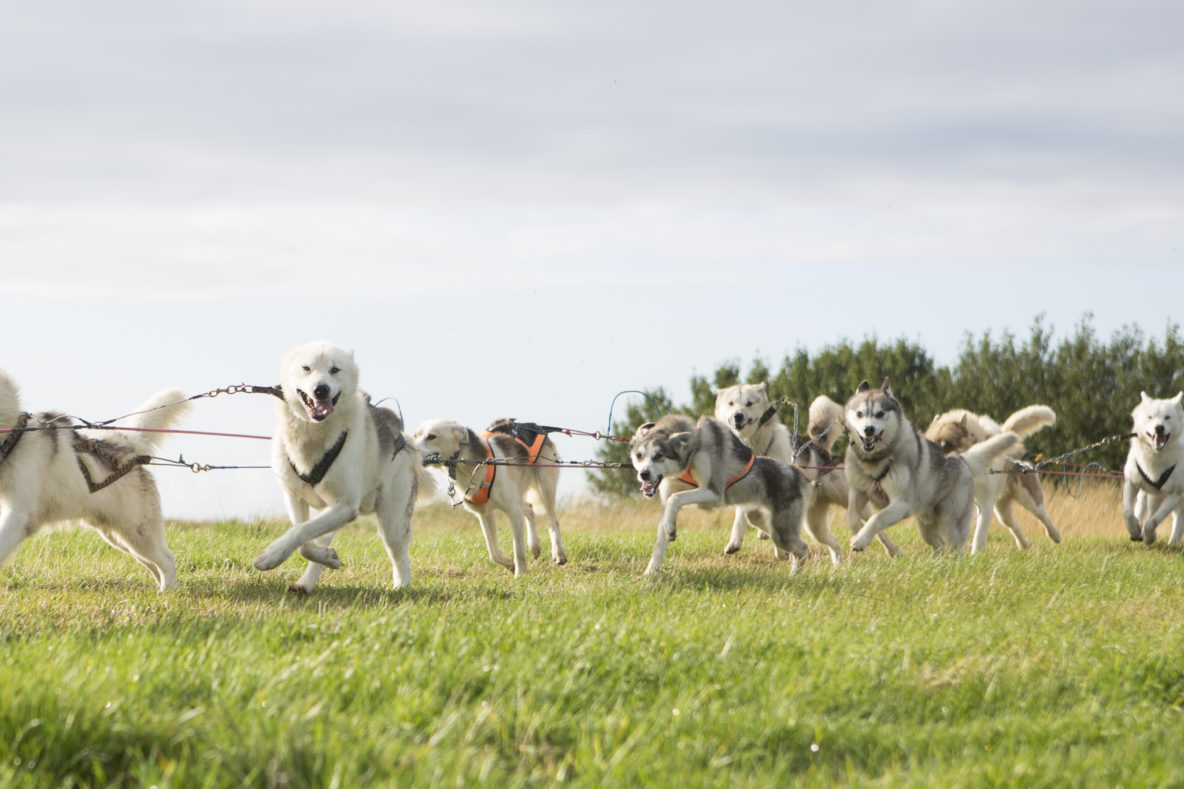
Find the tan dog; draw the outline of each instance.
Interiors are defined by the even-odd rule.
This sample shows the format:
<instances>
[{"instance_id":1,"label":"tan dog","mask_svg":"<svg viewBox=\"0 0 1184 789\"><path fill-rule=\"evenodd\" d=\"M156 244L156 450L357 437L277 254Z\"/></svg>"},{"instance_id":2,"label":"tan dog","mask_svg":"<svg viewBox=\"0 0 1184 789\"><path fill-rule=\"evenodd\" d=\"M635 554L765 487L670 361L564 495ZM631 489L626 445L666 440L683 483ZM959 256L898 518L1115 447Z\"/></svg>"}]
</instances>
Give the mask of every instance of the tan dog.
<instances>
[{"instance_id":1,"label":"tan dog","mask_svg":"<svg viewBox=\"0 0 1184 789\"><path fill-rule=\"evenodd\" d=\"M478 518L491 560L513 571L516 578L527 572L527 548L536 559L542 552L536 526L536 512L547 516L553 562L565 565L567 558L562 546L555 504L559 467L533 464L532 457L545 464L559 463L559 455L550 438L533 430L531 440L527 443L511 434L523 427L529 429L535 426L508 420L498 420L482 435L451 420L435 419L421 424L414 434L413 443L423 455L441 462L453 482L465 488L463 506ZM497 543L495 510L501 511L510 522L514 559L506 558ZM485 460L508 461L511 465L483 464Z\"/></svg>"},{"instance_id":2,"label":"tan dog","mask_svg":"<svg viewBox=\"0 0 1184 789\"><path fill-rule=\"evenodd\" d=\"M978 516L972 543L972 554L985 548L992 510L1012 535L1019 549L1031 547L1012 511L1012 503L1018 503L1038 518L1043 525L1047 536L1056 544L1062 540L1045 507L1043 491L1037 473L1006 473L1012 464L1004 458L997 458L986 475L975 479ZM954 410L935 417L924 434L947 454L962 453L993 436L1009 431L1025 437L1056 421L1055 411L1044 405L1032 405L1015 412L1000 426L988 417L963 410ZM1023 455L1023 445L1012 450L1013 454Z\"/></svg>"}]
</instances>

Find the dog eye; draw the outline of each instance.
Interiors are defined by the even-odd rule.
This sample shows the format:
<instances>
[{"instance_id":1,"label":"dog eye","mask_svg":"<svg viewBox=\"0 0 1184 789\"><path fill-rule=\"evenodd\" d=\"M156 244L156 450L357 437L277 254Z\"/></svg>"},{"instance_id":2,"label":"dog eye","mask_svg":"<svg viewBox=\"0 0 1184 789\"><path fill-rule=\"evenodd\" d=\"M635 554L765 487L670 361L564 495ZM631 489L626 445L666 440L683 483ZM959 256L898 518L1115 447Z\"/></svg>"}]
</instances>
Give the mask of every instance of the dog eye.
<instances>
[{"instance_id":1,"label":"dog eye","mask_svg":"<svg viewBox=\"0 0 1184 789\"><path fill-rule=\"evenodd\" d=\"M862 419L864 415L864 413L860 410L855 413L856 418Z\"/></svg>"},{"instance_id":2,"label":"dog eye","mask_svg":"<svg viewBox=\"0 0 1184 789\"><path fill-rule=\"evenodd\" d=\"M330 371L329 370L330 375L336 375L340 372L340 368L333 366L332 368L331 366Z\"/></svg>"},{"instance_id":3,"label":"dog eye","mask_svg":"<svg viewBox=\"0 0 1184 789\"><path fill-rule=\"evenodd\" d=\"M430 433L424 438L427 440L432 440L436 439L436 435L434 434L430 434Z\"/></svg>"},{"instance_id":4,"label":"dog eye","mask_svg":"<svg viewBox=\"0 0 1184 789\"><path fill-rule=\"evenodd\" d=\"M311 372L311 370L310 366L304 365L302 368L303 372L307 373Z\"/></svg>"},{"instance_id":5,"label":"dog eye","mask_svg":"<svg viewBox=\"0 0 1184 789\"><path fill-rule=\"evenodd\" d=\"M664 459L664 455L659 452L654 454L652 459L656 462L661 460Z\"/></svg>"},{"instance_id":6,"label":"dog eye","mask_svg":"<svg viewBox=\"0 0 1184 789\"><path fill-rule=\"evenodd\" d=\"M749 407L754 404L754 403L755 402L750 400L746 402L745 406L748 407Z\"/></svg>"},{"instance_id":7,"label":"dog eye","mask_svg":"<svg viewBox=\"0 0 1184 789\"><path fill-rule=\"evenodd\" d=\"M881 411L877 411L874 418L881 419L885 416L885 412Z\"/></svg>"}]
</instances>

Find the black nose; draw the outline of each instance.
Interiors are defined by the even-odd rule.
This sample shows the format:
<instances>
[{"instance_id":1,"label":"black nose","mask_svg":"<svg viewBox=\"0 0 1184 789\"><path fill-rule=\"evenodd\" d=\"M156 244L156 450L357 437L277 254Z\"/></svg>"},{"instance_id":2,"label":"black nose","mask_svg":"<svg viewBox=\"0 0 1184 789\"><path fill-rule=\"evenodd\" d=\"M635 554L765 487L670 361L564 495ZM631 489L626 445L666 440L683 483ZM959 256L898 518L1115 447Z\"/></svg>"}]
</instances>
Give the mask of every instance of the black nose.
<instances>
[{"instance_id":1,"label":"black nose","mask_svg":"<svg viewBox=\"0 0 1184 789\"><path fill-rule=\"evenodd\" d=\"M643 481L649 481L651 475L649 470L644 470L639 473L639 478Z\"/></svg>"},{"instance_id":2,"label":"black nose","mask_svg":"<svg viewBox=\"0 0 1184 789\"><path fill-rule=\"evenodd\" d=\"M734 422L737 427L742 427L744 417L743 414L736 414L734 417Z\"/></svg>"},{"instance_id":3,"label":"black nose","mask_svg":"<svg viewBox=\"0 0 1184 789\"><path fill-rule=\"evenodd\" d=\"M1162 435L1165 431L1165 429L1163 425L1157 425L1155 429L1155 433L1158 435Z\"/></svg>"},{"instance_id":4,"label":"black nose","mask_svg":"<svg viewBox=\"0 0 1184 789\"><path fill-rule=\"evenodd\" d=\"M329 397L330 390L328 385L322 384L314 388L313 393L315 399L319 400L323 400Z\"/></svg>"},{"instance_id":5,"label":"black nose","mask_svg":"<svg viewBox=\"0 0 1184 789\"><path fill-rule=\"evenodd\" d=\"M867 426L865 429L865 435L870 437L874 435L876 429L872 426Z\"/></svg>"}]
</instances>

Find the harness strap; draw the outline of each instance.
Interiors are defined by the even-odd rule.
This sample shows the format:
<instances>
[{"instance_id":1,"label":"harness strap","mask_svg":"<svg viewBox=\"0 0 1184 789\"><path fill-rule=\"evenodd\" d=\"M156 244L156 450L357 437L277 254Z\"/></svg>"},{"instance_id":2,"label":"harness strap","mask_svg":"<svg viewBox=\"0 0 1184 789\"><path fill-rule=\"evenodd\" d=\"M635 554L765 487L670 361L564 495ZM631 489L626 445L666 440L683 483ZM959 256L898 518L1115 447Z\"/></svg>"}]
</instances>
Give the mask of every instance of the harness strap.
<instances>
[{"instance_id":1,"label":"harness strap","mask_svg":"<svg viewBox=\"0 0 1184 789\"><path fill-rule=\"evenodd\" d=\"M92 494L110 485L132 471L138 466L147 464L153 459L149 456L143 455L132 456L121 464L116 457L104 450L97 440L84 438L77 436L73 446L76 452L83 452L93 455L112 471L105 479L95 482L89 470L80 455L76 455L76 460L90 492Z\"/></svg>"},{"instance_id":2,"label":"harness strap","mask_svg":"<svg viewBox=\"0 0 1184 789\"><path fill-rule=\"evenodd\" d=\"M16 424L12 430L0 444L0 463L7 459L8 455L12 452L23 435L31 417L31 413L23 412L20 415Z\"/></svg>"},{"instance_id":3,"label":"harness strap","mask_svg":"<svg viewBox=\"0 0 1184 789\"><path fill-rule=\"evenodd\" d=\"M468 503L476 505L484 504L488 501L491 489L496 473L496 465L492 463L485 463L485 479L480 483L478 491L473 497L466 496L465 499ZM493 453L488 441L483 438L482 441L485 451L485 461L493 460Z\"/></svg>"},{"instance_id":4,"label":"harness strap","mask_svg":"<svg viewBox=\"0 0 1184 789\"><path fill-rule=\"evenodd\" d=\"M881 482L888 474L893 463L889 462L881 473L877 477L873 478L873 482L877 483Z\"/></svg>"},{"instance_id":5,"label":"harness strap","mask_svg":"<svg viewBox=\"0 0 1184 789\"><path fill-rule=\"evenodd\" d=\"M755 462L756 454L750 450L750 456L743 470L735 474L725 482L725 490L729 488L749 474ZM679 480L693 486L699 487L689 468L679 478Z\"/></svg>"},{"instance_id":6,"label":"harness strap","mask_svg":"<svg viewBox=\"0 0 1184 789\"><path fill-rule=\"evenodd\" d=\"M1167 469L1157 480L1153 481L1136 461L1136 466L1141 476L1146 482L1157 490L1161 490L1176 467L1175 464Z\"/></svg>"},{"instance_id":7,"label":"harness strap","mask_svg":"<svg viewBox=\"0 0 1184 789\"><path fill-rule=\"evenodd\" d=\"M525 448L528 454L528 462L532 464L536 463L538 459L544 444L548 437L546 433L537 433L532 443L528 444L516 434L509 434L502 432L485 430L480 434L482 439L487 440L496 435L508 436Z\"/></svg>"},{"instance_id":8,"label":"harness strap","mask_svg":"<svg viewBox=\"0 0 1184 789\"><path fill-rule=\"evenodd\" d=\"M295 474L304 482L314 487L322 481L343 447L349 432L345 430L341 434L333 446L329 448L321 458L307 474L300 472L289 457L289 464Z\"/></svg>"}]
</instances>

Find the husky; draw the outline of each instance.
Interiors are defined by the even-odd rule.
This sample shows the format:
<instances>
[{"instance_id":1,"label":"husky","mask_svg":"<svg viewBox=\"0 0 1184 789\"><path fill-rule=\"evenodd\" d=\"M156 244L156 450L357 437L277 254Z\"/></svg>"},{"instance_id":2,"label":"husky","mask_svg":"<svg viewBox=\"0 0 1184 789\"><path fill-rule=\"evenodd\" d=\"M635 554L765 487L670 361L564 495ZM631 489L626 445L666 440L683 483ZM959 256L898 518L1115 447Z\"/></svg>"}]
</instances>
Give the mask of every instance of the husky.
<instances>
[{"instance_id":1,"label":"husky","mask_svg":"<svg viewBox=\"0 0 1184 789\"><path fill-rule=\"evenodd\" d=\"M694 503L706 508L737 507L750 525L770 535L779 558L793 556L793 573L799 572L808 549L800 534L804 520L811 535L829 549L834 565L841 564L841 550L824 521L811 523L804 518L813 497L813 487L799 469L768 457L760 457L721 421L705 415L696 423L686 416L668 415L638 428L630 442L630 457L645 497L658 493L663 506L655 547L644 575L651 576L659 572L668 544L676 538L676 518L681 507Z\"/></svg>"},{"instance_id":2,"label":"husky","mask_svg":"<svg viewBox=\"0 0 1184 789\"><path fill-rule=\"evenodd\" d=\"M55 411L32 414L22 411L17 387L5 372L0 371L0 434L0 564L9 558L21 541L45 524L78 518L99 532L106 542L132 556L151 573L161 592L176 584L176 561L167 544L159 494L154 477L143 467L166 434L188 410L188 398L181 390L163 390L141 405L122 430L83 430L70 427L72 419Z\"/></svg>"},{"instance_id":3,"label":"husky","mask_svg":"<svg viewBox=\"0 0 1184 789\"><path fill-rule=\"evenodd\" d=\"M1151 545L1156 539L1155 530L1171 513L1175 518L1168 544L1178 544L1183 537L1181 505L1184 501L1184 468L1178 468L1184 461L1184 391L1169 399L1153 399L1141 391L1140 402L1132 411L1133 433L1124 470L1123 501L1123 517L1131 539ZM1145 502L1136 502L1139 493L1145 494ZM1145 521L1139 516L1146 514Z\"/></svg>"},{"instance_id":4,"label":"husky","mask_svg":"<svg viewBox=\"0 0 1184 789\"><path fill-rule=\"evenodd\" d=\"M798 467L814 486L814 496L806 514L811 523L829 522L829 513L831 505L846 508L849 497L849 488L845 471L833 454L835 444L842 435L842 407L825 395L818 396L809 406L807 436L803 437L793 433L779 419L776 405L769 400L766 381L759 384L738 384L718 391L715 405L715 418L723 422L760 456L766 456ZM741 550L743 544L746 520L742 510L737 509L730 540L725 548L725 555ZM887 534L882 533L876 537L890 555L898 555L899 549ZM870 516L870 510L864 510L864 518Z\"/></svg>"},{"instance_id":5,"label":"husky","mask_svg":"<svg viewBox=\"0 0 1184 789\"><path fill-rule=\"evenodd\" d=\"M291 348L281 360L281 381L276 408L277 426L272 442L272 470L284 495L292 526L288 531L270 544L253 562L256 569L264 571L277 567L297 549L310 563L301 577L289 586L294 591L311 593L325 568L338 569L342 564L330 544L335 532L362 514L376 514L379 533L392 564L394 589L410 585L411 516L418 496L430 493L433 484L421 465L418 454L406 446L402 420L394 411L372 405L368 395L358 388L359 372L353 351L321 341ZM310 508L318 512L310 520Z\"/></svg>"},{"instance_id":6,"label":"husky","mask_svg":"<svg viewBox=\"0 0 1184 789\"><path fill-rule=\"evenodd\" d=\"M969 539L974 509L974 479L983 476L996 457L1019 446L1021 438L1009 431L985 440L961 455L944 455L939 447L920 433L905 416L899 402L894 397L887 377L878 389L872 389L865 379L845 405L845 424L850 438L844 462L851 490L847 516L852 531L851 550L863 551L877 534L906 517L914 516L922 539L937 550L958 550ZM878 511L859 529L859 514L868 501Z\"/></svg>"},{"instance_id":7,"label":"husky","mask_svg":"<svg viewBox=\"0 0 1184 789\"><path fill-rule=\"evenodd\" d=\"M414 433L413 442L421 454L440 463L449 476L451 491L453 478L469 486L463 497L463 506L479 520L490 559L510 570L518 577L527 572L527 549L536 560L541 553L535 515L540 512L547 517L553 562L560 565L567 563L556 515L556 496L560 459L554 444L544 430L531 423L520 423L511 419L496 420L482 435L449 419L433 419L421 424ZM495 510L501 511L509 520L512 537L513 559L506 557L497 543ZM486 459L505 463L485 463Z\"/></svg>"},{"instance_id":8,"label":"husky","mask_svg":"<svg viewBox=\"0 0 1184 789\"><path fill-rule=\"evenodd\" d=\"M987 474L975 478L975 500L979 511L970 552L979 553L985 548L992 511L1011 533L1019 549L1025 550L1031 547L1012 511L1012 502L1017 502L1035 516L1043 525L1047 536L1055 543L1061 543L1061 537L1045 507L1043 491L1038 475L1030 473L1011 473L1012 464L1000 456L991 466ZM938 445L945 454L961 453L992 436L1012 431L1023 438L1056 421L1056 413L1047 405L1031 405L1015 412L1000 426L989 417L964 410L952 410L935 417L925 432L926 437ZM1023 453L1022 446L1015 450L1018 455Z\"/></svg>"}]
</instances>

